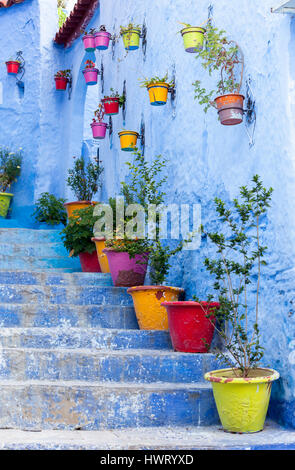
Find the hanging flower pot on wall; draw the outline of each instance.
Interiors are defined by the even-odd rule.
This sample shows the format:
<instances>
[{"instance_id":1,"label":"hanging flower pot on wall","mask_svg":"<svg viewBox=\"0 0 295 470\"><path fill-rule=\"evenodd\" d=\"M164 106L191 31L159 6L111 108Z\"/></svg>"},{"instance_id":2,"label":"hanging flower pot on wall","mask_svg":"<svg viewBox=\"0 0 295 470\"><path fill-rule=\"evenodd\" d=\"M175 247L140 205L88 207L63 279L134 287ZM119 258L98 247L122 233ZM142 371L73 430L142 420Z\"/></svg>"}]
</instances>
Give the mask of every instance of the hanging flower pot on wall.
<instances>
[{"instance_id":1,"label":"hanging flower pot on wall","mask_svg":"<svg viewBox=\"0 0 295 470\"><path fill-rule=\"evenodd\" d=\"M89 60L87 60L85 64L86 66L84 70L82 72L84 76L85 80L87 86L92 85L96 85L98 80L98 70L99 69L95 68L95 63Z\"/></svg>"},{"instance_id":2,"label":"hanging flower pot on wall","mask_svg":"<svg viewBox=\"0 0 295 470\"><path fill-rule=\"evenodd\" d=\"M105 26L101 25L99 31L95 33L95 45L96 49L100 50L104 50L108 49L110 40L111 39L111 35L108 31L107 33Z\"/></svg>"},{"instance_id":3,"label":"hanging flower pot on wall","mask_svg":"<svg viewBox=\"0 0 295 470\"><path fill-rule=\"evenodd\" d=\"M201 27L197 27L188 26L184 28L180 31L180 32L182 36L184 45L185 51L190 53L194 53L199 50L203 49L204 37L205 29Z\"/></svg>"},{"instance_id":4,"label":"hanging flower pot on wall","mask_svg":"<svg viewBox=\"0 0 295 470\"><path fill-rule=\"evenodd\" d=\"M104 139L106 135L106 131L108 126L107 123L101 122L100 122L93 120L92 124L91 122L91 127L94 140L95 139Z\"/></svg>"},{"instance_id":5,"label":"hanging flower pot on wall","mask_svg":"<svg viewBox=\"0 0 295 470\"><path fill-rule=\"evenodd\" d=\"M126 27L122 27L121 25L120 33L122 37L124 46L125 49L129 51L131 50L135 50L139 48L141 29L138 25L134 25L131 23Z\"/></svg>"},{"instance_id":6,"label":"hanging flower pot on wall","mask_svg":"<svg viewBox=\"0 0 295 470\"><path fill-rule=\"evenodd\" d=\"M91 29L87 34L86 30L82 39L83 40L84 48L86 52L91 52L95 51L96 46L95 45L95 29Z\"/></svg>"},{"instance_id":7,"label":"hanging flower pot on wall","mask_svg":"<svg viewBox=\"0 0 295 470\"><path fill-rule=\"evenodd\" d=\"M243 111L244 96L240 94L231 93L233 94L228 94L219 96L214 100L216 107L218 111L219 117L221 124L226 125L235 125L240 124L243 120L244 109Z\"/></svg>"},{"instance_id":8,"label":"hanging flower pot on wall","mask_svg":"<svg viewBox=\"0 0 295 470\"><path fill-rule=\"evenodd\" d=\"M103 105L104 109L104 113L107 115L115 115L119 113L119 108L124 105L126 99L125 94L119 95L118 91L115 92L113 88L110 89L110 94L106 95L101 101Z\"/></svg>"},{"instance_id":9,"label":"hanging flower pot on wall","mask_svg":"<svg viewBox=\"0 0 295 470\"><path fill-rule=\"evenodd\" d=\"M71 70L67 69L69 70L64 70L58 71L55 75L55 80L56 90L66 90L67 86L67 85L69 81Z\"/></svg>"},{"instance_id":10,"label":"hanging flower pot on wall","mask_svg":"<svg viewBox=\"0 0 295 470\"><path fill-rule=\"evenodd\" d=\"M138 133L134 131L125 130L118 133L120 140L121 150L126 151L134 151L134 150L136 146L139 135Z\"/></svg>"},{"instance_id":11,"label":"hanging flower pot on wall","mask_svg":"<svg viewBox=\"0 0 295 470\"><path fill-rule=\"evenodd\" d=\"M158 106L165 105L167 102L168 92L172 90L175 85L174 81L168 82L168 73L163 78L155 77L148 79L142 80L140 81L141 85L139 86L147 88L149 94L150 104L154 106Z\"/></svg>"},{"instance_id":12,"label":"hanging flower pot on wall","mask_svg":"<svg viewBox=\"0 0 295 470\"><path fill-rule=\"evenodd\" d=\"M19 71L20 66L20 62L19 61L15 61L11 60L6 62L7 72L8 74L17 75Z\"/></svg>"}]
</instances>

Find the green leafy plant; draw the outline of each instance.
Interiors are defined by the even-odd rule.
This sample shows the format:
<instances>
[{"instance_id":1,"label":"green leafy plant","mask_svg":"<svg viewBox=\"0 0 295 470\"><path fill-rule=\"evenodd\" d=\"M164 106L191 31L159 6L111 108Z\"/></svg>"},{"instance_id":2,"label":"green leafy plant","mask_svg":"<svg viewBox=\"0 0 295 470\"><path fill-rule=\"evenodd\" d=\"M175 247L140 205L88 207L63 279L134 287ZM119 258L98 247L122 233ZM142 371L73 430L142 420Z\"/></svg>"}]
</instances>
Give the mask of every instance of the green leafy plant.
<instances>
[{"instance_id":1,"label":"green leafy plant","mask_svg":"<svg viewBox=\"0 0 295 470\"><path fill-rule=\"evenodd\" d=\"M251 188L244 186L240 188L241 201L234 199L232 208L227 208L223 200L215 197L215 206L220 221L224 227L224 232L210 232L206 235L216 248L217 258L213 259L206 258L204 263L206 268L215 278L214 287L220 306L216 313L217 322L215 326L224 343L224 351L219 350L215 353L232 367L232 360L237 364L238 372L233 369L238 376L248 377L252 370L256 368L264 353L264 349L260 344L259 315L259 298L261 278L261 267L267 264L264 259L267 249L261 242L260 226L262 219L265 215L270 204L273 188L264 188L259 176L255 175L252 179L253 184ZM249 294L254 291L255 295L254 317L251 324L251 314L252 308ZM212 300L214 296L210 295L208 301Z\"/></svg>"},{"instance_id":2,"label":"green leafy plant","mask_svg":"<svg viewBox=\"0 0 295 470\"><path fill-rule=\"evenodd\" d=\"M61 237L63 241L65 248L69 251L69 255L75 257L82 253L93 253L95 249L95 244L90 240L93 236L93 230L95 222L99 219L93 215L94 206L90 206L83 209L73 211L73 216L69 218L68 223L61 233Z\"/></svg>"},{"instance_id":3,"label":"green leafy plant","mask_svg":"<svg viewBox=\"0 0 295 470\"><path fill-rule=\"evenodd\" d=\"M56 198L54 195L47 192L43 192L40 196L36 203L35 210L33 216L37 221L46 223L49 225L55 225L60 224L66 225L67 221L67 215L66 211L64 207L65 199L61 198Z\"/></svg>"},{"instance_id":4,"label":"green leafy plant","mask_svg":"<svg viewBox=\"0 0 295 470\"><path fill-rule=\"evenodd\" d=\"M14 152L11 151L7 148L0 148L0 192L5 192L15 182L16 182L21 172L22 158L22 151Z\"/></svg>"},{"instance_id":5,"label":"green leafy plant","mask_svg":"<svg viewBox=\"0 0 295 470\"><path fill-rule=\"evenodd\" d=\"M98 190L101 185L99 179L103 171L103 168L97 158L94 159L94 162L89 162L87 165L82 155L79 159L74 157L74 167L68 171L67 185L72 189L78 201L91 201L93 196Z\"/></svg>"},{"instance_id":6,"label":"green leafy plant","mask_svg":"<svg viewBox=\"0 0 295 470\"><path fill-rule=\"evenodd\" d=\"M164 246L159 239L156 239L151 246L151 250L149 259L150 263L150 277L152 285L163 285L165 282L170 269L171 268L170 259L172 257L178 253L182 250L184 245L187 240L179 242L175 249L171 249L167 246Z\"/></svg>"},{"instance_id":7,"label":"green leafy plant","mask_svg":"<svg viewBox=\"0 0 295 470\"><path fill-rule=\"evenodd\" d=\"M216 105L212 100L212 96L222 95L229 93L239 93L243 82L244 62L244 55L239 45L234 41L228 39L225 35L225 31L214 28L209 21L205 34L206 47L201 50L196 50L196 58L201 60L202 67L207 70L210 76L218 70L220 77L217 81L217 88L209 92L201 86L201 82L198 80L193 83L195 91L195 98L203 106L206 113L210 107ZM236 78L236 67L240 67L239 79Z\"/></svg>"},{"instance_id":8,"label":"green leafy plant","mask_svg":"<svg viewBox=\"0 0 295 470\"><path fill-rule=\"evenodd\" d=\"M175 85L174 81L168 81L168 72L164 75L166 76L161 77L157 76L150 78L139 79L141 88L147 87L150 85L158 83L167 83L171 89L172 88L175 86Z\"/></svg>"}]
</instances>

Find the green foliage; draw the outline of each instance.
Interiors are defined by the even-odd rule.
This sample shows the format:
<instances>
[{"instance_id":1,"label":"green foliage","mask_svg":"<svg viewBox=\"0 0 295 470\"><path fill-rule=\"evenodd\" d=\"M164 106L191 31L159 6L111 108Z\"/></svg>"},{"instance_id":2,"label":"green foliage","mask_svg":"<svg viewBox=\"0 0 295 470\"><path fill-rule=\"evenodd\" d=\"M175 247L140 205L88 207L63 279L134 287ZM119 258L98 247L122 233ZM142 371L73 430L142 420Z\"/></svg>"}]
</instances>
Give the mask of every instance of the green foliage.
<instances>
[{"instance_id":1,"label":"green foliage","mask_svg":"<svg viewBox=\"0 0 295 470\"><path fill-rule=\"evenodd\" d=\"M0 192L4 192L9 189L12 184L17 181L17 179L21 172L22 158L22 151L15 152L11 152L8 148L0 148Z\"/></svg>"},{"instance_id":2,"label":"green foliage","mask_svg":"<svg viewBox=\"0 0 295 470\"><path fill-rule=\"evenodd\" d=\"M99 164L99 160L96 158L94 162L90 162L86 165L85 161L83 157L77 158L74 157L74 167L68 171L67 185L72 189L78 201L91 201L93 196L98 190L101 185L98 180L103 171L103 167Z\"/></svg>"},{"instance_id":3,"label":"green foliage","mask_svg":"<svg viewBox=\"0 0 295 470\"><path fill-rule=\"evenodd\" d=\"M61 223L66 226L67 220L67 215L66 211L64 207L65 199L61 198L56 198L54 195L47 192L43 192L37 201L35 209L33 216L36 220L40 222L44 222L50 225L56 225Z\"/></svg>"},{"instance_id":4,"label":"green foliage","mask_svg":"<svg viewBox=\"0 0 295 470\"><path fill-rule=\"evenodd\" d=\"M110 88L110 93L108 95L104 96L104 99L114 98L118 98L119 100L119 104L120 108L124 104L126 99L124 95L120 95L118 91L114 92L116 91L112 88Z\"/></svg>"},{"instance_id":5,"label":"green foliage","mask_svg":"<svg viewBox=\"0 0 295 470\"><path fill-rule=\"evenodd\" d=\"M98 217L93 215L94 207L93 205L82 209L76 210L73 212L73 216L69 218L67 226L62 230L61 235L65 248L70 252L70 256L76 257L81 253L92 253L96 249L94 243L90 240L93 236L93 230L95 222L98 220Z\"/></svg>"},{"instance_id":6,"label":"green foliage","mask_svg":"<svg viewBox=\"0 0 295 470\"><path fill-rule=\"evenodd\" d=\"M168 81L168 72L167 72L164 77L154 76L156 77L149 78L139 79L141 88L147 87L150 85L158 83L166 83L168 84L170 88L174 87L175 85L174 81Z\"/></svg>"},{"instance_id":7,"label":"green foliage","mask_svg":"<svg viewBox=\"0 0 295 470\"><path fill-rule=\"evenodd\" d=\"M202 67L207 70L210 76L216 71L220 74L220 78L217 82L217 88L211 91L207 91L202 86L200 81L198 80L193 83L195 91L195 97L201 105L204 105L204 110L206 113L212 104L212 97L229 93L239 93L242 83L243 78L244 62L243 54L239 46L235 41L229 40L225 35L225 31L214 28L209 21L205 34L205 47L200 50L196 50L196 58L201 60ZM241 68L239 81L236 77L236 69L239 65Z\"/></svg>"},{"instance_id":8,"label":"green foliage","mask_svg":"<svg viewBox=\"0 0 295 470\"><path fill-rule=\"evenodd\" d=\"M139 25L131 22L126 26L120 26L120 35L122 35L128 33L130 34L131 37L132 30L137 30L141 31L141 25Z\"/></svg>"},{"instance_id":9,"label":"green foliage","mask_svg":"<svg viewBox=\"0 0 295 470\"><path fill-rule=\"evenodd\" d=\"M66 11L65 13L62 7L59 7L58 10L58 24L59 28L61 28L65 22L67 18L67 16Z\"/></svg>"},{"instance_id":10,"label":"green foliage","mask_svg":"<svg viewBox=\"0 0 295 470\"><path fill-rule=\"evenodd\" d=\"M237 199L233 199L233 209L227 208L224 202L219 198L215 198L215 206L220 221L224 226L225 232L214 232L206 233L209 239L215 246L218 257L214 259L206 258L204 263L206 268L215 278L214 289L218 295L218 300L220 304L220 309L216 311L218 322L218 331L224 343L226 355L223 351L217 351L217 356L230 363L227 354L234 360L244 377L248 376L250 370L256 367L265 353L260 343L260 334L258 322L259 304L259 294L261 275L261 267L266 264L264 257L268 248L260 243L260 228L261 218L265 215L270 204L271 197L273 190L264 188L259 176L255 175L252 179L253 185L249 190L245 185L240 188L241 203ZM254 323L251 329L249 314L249 292L255 291L256 302ZM213 296L209 295L208 301L212 300Z\"/></svg>"},{"instance_id":11,"label":"green foliage","mask_svg":"<svg viewBox=\"0 0 295 470\"><path fill-rule=\"evenodd\" d=\"M175 249L170 249L162 244L159 239L156 239L152 246L149 260L150 262L150 275L151 281L153 285L162 285L165 281L168 274L171 266L170 262L170 258L180 252L183 248L185 241L180 241Z\"/></svg>"}]
</instances>

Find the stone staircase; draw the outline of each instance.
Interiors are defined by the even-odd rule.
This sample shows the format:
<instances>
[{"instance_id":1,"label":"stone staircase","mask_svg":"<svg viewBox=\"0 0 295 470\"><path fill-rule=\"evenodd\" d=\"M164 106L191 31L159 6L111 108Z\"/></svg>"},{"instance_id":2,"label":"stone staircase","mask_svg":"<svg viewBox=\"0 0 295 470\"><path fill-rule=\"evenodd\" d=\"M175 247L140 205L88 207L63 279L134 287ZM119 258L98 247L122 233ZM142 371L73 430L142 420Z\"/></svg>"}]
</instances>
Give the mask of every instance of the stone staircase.
<instances>
[{"instance_id":1,"label":"stone staircase","mask_svg":"<svg viewBox=\"0 0 295 470\"><path fill-rule=\"evenodd\" d=\"M0 229L0 448L5 449L135 449L220 448L233 448L234 444L218 429L219 421L210 385L202 379L205 372L220 367L212 354L184 354L173 352L168 332L139 330L131 298L123 288L113 288L110 275L74 272L81 268L76 260L69 259L55 230ZM280 442L294 443L289 435L281 434ZM252 444L241 440L234 445L240 448ZM257 446L257 438L252 442Z\"/></svg>"}]
</instances>

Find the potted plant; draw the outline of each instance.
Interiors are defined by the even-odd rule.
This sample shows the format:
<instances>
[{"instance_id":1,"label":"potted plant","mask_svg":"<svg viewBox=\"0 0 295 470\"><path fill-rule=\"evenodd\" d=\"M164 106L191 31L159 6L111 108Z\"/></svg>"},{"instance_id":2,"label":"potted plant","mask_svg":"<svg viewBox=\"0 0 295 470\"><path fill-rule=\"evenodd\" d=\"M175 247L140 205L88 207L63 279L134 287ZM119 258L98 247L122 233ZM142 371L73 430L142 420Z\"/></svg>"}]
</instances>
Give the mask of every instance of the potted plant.
<instances>
[{"instance_id":1,"label":"potted plant","mask_svg":"<svg viewBox=\"0 0 295 470\"><path fill-rule=\"evenodd\" d=\"M135 50L139 48L140 37L141 33L141 26L130 22L126 27L121 25L120 30L120 34L122 37L125 49L128 51L133 50Z\"/></svg>"},{"instance_id":2,"label":"potted plant","mask_svg":"<svg viewBox=\"0 0 295 470\"><path fill-rule=\"evenodd\" d=\"M107 115L115 115L119 113L119 107L123 106L125 102L125 96L123 95L119 95L118 91L115 92L113 88L110 88L110 93L107 95L101 100L103 104L105 113Z\"/></svg>"},{"instance_id":3,"label":"potted plant","mask_svg":"<svg viewBox=\"0 0 295 470\"><path fill-rule=\"evenodd\" d=\"M96 85L98 80L98 70L99 69L95 68L95 64L94 62L90 60L86 60L85 64L85 68L82 72L84 76L85 80L87 86L92 85Z\"/></svg>"},{"instance_id":4,"label":"potted plant","mask_svg":"<svg viewBox=\"0 0 295 470\"><path fill-rule=\"evenodd\" d=\"M21 172L22 159L22 155L21 151L17 152L12 152L6 148L0 148L0 216L6 219L10 204L13 194L6 192L14 182L16 182Z\"/></svg>"},{"instance_id":5,"label":"potted plant","mask_svg":"<svg viewBox=\"0 0 295 470\"><path fill-rule=\"evenodd\" d=\"M217 81L217 89L209 92L202 86L200 81L198 80L193 83L195 90L195 97L202 106L203 104L205 113L212 106L216 108L218 112L221 124L226 125L235 125L240 124L243 120L243 110L244 96L239 93L243 82L244 62L244 58L242 50L236 42L227 39L224 31L219 30L208 23L205 35L207 47L202 50L196 50L196 58L201 60L201 66L211 74L218 70L221 78ZM240 67L239 80L237 77L237 68ZM215 95L215 100L211 100Z\"/></svg>"},{"instance_id":6,"label":"potted plant","mask_svg":"<svg viewBox=\"0 0 295 470\"><path fill-rule=\"evenodd\" d=\"M272 382L280 377L277 371L258 365L264 356L264 349L260 343L259 310L259 298L263 267L266 263L265 258L267 247L262 244L261 224L265 225L265 221L273 190L264 188L260 176L256 175L252 178L252 187L241 186L240 191L241 200L235 199L229 208L219 197L214 200L219 220L223 226L222 231L206 233L208 238L216 248L216 258L206 258L204 263L206 268L215 279L213 288L217 294L220 307L216 315L218 322L214 325L223 341L224 348L216 351L217 357L221 358L230 368L208 372L204 378L212 383L215 401L222 425L226 431L243 433L257 432L263 429L269 402Z\"/></svg>"},{"instance_id":7,"label":"potted plant","mask_svg":"<svg viewBox=\"0 0 295 470\"><path fill-rule=\"evenodd\" d=\"M182 23L185 27L181 29L180 34L182 35L185 51L190 53L194 53L198 50L199 50L203 49L204 37L204 35L206 31L207 30L200 26L191 26L190 24Z\"/></svg>"},{"instance_id":8,"label":"potted plant","mask_svg":"<svg viewBox=\"0 0 295 470\"><path fill-rule=\"evenodd\" d=\"M71 70L69 69L65 70L61 70L56 73L54 77L56 86L56 90L66 90L68 81L69 81Z\"/></svg>"},{"instance_id":9,"label":"potted plant","mask_svg":"<svg viewBox=\"0 0 295 470\"><path fill-rule=\"evenodd\" d=\"M37 222L51 226L56 226L61 224L65 226L67 222L67 213L64 207L65 199L61 198L56 198L54 195L47 192L41 194L36 203L35 208L33 216Z\"/></svg>"},{"instance_id":10,"label":"potted plant","mask_svg":"<svg viewBox=\"0 0 295 470\"><path fill-rule=\"evenodd\" d=\"M65 203L64 205L67 211L68 217L73 216L73 211L95 204L92 200L93 195L97 192L101 184L99 181L100 176L103 172L103 168L96 157L93 162L89 162L87 165L82 155L79 159L74 157L74 167L68 171L67 185L72 189L77 199L77 201Z\"/></svg>"},{"instance_id":11,"label":"potted plant","mask_svg":"<svg viewBox=\"0 0 295 470\"><path fill-rule=\"evenodd\" d=\"M95 36L96 30L93 28L89 30L89 32L82 30L82 31L84 34L82 38L84 46L85 51L88 52L94 52L96 48L95 40Z\"/></svg>"},{"instance_id":12,"label":"potted plant","mask_svg":"<svg viewBox=\"0 0 295 470\"><path fill-rule=\"evenodd\" d=\"M13 75L17 75L19 71L19 69L21 62L18 60L9 59L9 60L5 62L6 64L7 69L7 73Z\"/></svg>"},{"instance_id":13,"label":"potted plant","mask_svg":"<svg viewBox=\"0 0 295 470\"><path fill-rule=\"evenodd\" d=\"M103 25L101 25L99 29L99 31L95 32L94 36L95 38L95 47L99 50L104 50L108 49L109 45L109 42L111 38L111 34L110 33L106 31L106 27Z\"/></svg>"},{"instance_id":14,"label":"potted plant","mask_svg":"<svg viewBox=\"0 0 295 470\"><path fill-rule=\"evenodd\" d=\"M90 124L92 130L93 138L96 139L104 139L106 135L107 123L103 122L103 120L105 113L104 109L101 103L100 103L98 107L94 112L95 118L93 118L91 125Z\"/></svg>"},{"instance_id":15,"label":"potted plant","mask_svg":"<svg viewBox=\"0 0 295 470\"><path fill-rule=\"evenodd\" d=\"M124 130L119 132L118 133L120 139L120 143L121 149L123 151L135 152L134 151L136 148L137 142L138 136L139 138L139 133L135 131L128 130Z\"/></svg>"},{"instance_id":16,"label":"potted plant","mask_svg":"<svg viewBox=\"0 0 295 470\"><path fill-rule=\"evenodd\" d=\"M95 243L98 259L102 273L110 273L110 269L107 257L105 252L103 251L106 247L106 241L109 237L109 234L106 233L105 224L104 227L104 236L93 236L91 240ZM116 216L116 198L109 198L109 205L112 210L113 218L113 227L115 227L117 219ZM100 214L98 217L98 220L102 218L104 214ZM95 225L93 230L95 231Z\"/></svg>"},{"instance_id":17,"label":"potted plant","mask_svg":"<svg viewBox=\"0 0 295 470\"><path fill-rule=\"evenodd\" d=\"M94 206L88 206L86 208L75 210L72 217L70 217L67 226L62 230L61 235L65 248L69 251L69 257L75 256L73 257L79 256L81 267L83 272L101 272L100 266L98 260L95 245L91 240L93 233L93 228L97 218L93 214Z\"/></svg>"},{"instance_id":18,"label":"potted plant","mask_svg":"<svg viewBox=\"0 0 295 470\"><path fill-rule=\"evenodd\" d=\"M150 78L151 79L146 78L140 81L141 85L139 86L147 88L148 92L149 92L150 104L154 106L160 106L166 104L168 95L168 91L175 86L173 81L168 82L168 72L163 78L158 77L158 76Z\"/></svg>"}]
</instances>

